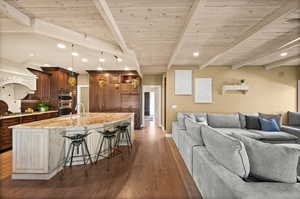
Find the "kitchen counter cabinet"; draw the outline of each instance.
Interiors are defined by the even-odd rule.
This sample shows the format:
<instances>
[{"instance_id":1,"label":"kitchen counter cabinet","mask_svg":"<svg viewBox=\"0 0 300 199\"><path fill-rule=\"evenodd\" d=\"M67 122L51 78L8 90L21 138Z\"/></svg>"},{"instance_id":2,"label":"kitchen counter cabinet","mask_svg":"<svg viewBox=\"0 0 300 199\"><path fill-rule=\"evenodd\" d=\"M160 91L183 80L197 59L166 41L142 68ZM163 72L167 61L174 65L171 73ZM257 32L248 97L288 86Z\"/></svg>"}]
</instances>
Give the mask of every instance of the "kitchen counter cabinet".
<instances>
[{"instance_id":1,"label":"kitchen counter cabinet","mask_svg":"<svg viewBox=\"0 0 300 199\"><path fill-rule=\"evenodd\" d=\"M4 116L0 117L0 152L3 151L8 150L12 148L12 130L8 127L24 123L32 122L57 117L58 115L57 111L47 111L47 112L27 113L18 115Z\"/></svg>"}]
</instances>

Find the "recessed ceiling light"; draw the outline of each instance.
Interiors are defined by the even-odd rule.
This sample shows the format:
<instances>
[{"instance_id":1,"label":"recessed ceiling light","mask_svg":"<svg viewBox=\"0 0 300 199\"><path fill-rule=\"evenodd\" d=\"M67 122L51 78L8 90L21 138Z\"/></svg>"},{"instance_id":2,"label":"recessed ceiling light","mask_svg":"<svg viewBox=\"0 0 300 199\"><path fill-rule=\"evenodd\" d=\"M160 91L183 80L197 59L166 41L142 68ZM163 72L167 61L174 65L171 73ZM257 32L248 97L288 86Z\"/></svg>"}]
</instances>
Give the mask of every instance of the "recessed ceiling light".
<instances>
[{"instance_id":1,"label":"recessed ceiling light","mask_svg":"<svg viewBox=\"0 0 300 199\"><path fill-rule=\"evenodd\" d=\"M99 62L105 62L105 59L103 58L99 58Z\"/></svg>"},{"instance_id":2,"label":"recessed ceiling light","mask_svg":"<svg viewBox=\"0 0 300 199\"><path fill-rule=\"evenodd\" d=\"M98 67L98 68L96 69L100 71L104 69L102 67Z\"/></svg>"},{"instance_id":3,"label":"recessed ceiling light","mask_svg":"<svg viewBox=\"0 0 300 199\"><path fill-rule=\"evenodd\" d=\"M117 62L122 62L123 60L123 59L119 57L115 60L117 60Z\"/></svg>"},{"instance_id":4,"label":"recessed ceiling light","mask_svg":"<svg viewBox=\"0 0 300 199\"><path fill-rule=\"evenodd\" d=\"M193 55L194 57L198 57L199 56L199 52L194 52Z\"/></svg>"},{"instance_id":5,"label":"recessed ceiling light","mask_svg":"<svg viewBox=\"0 0 300 199\"><path fill-rule=\"evenodd\" d=\"M284 52L279 55L281 56L287 56L288 53L286 52Z\"/></svg>"},{"instance_id":6,"label":"recessed ceiling light","mask_svg":"<svg viewBox=\"0 0 300 199\"><path fill-rule=\"evenodd\" d=\"M129 70L129 68L127 67L125 67L124 70Z\"/></svg>"},{"instance_id":7,"label":"recessed ceiling light","mask_svg":"<svg viewBox=\"0 0 300 199\"><path fill-rule=\"evenodd\" d=\"M29 56L32 57L36 55L34 53L30 53Z\"/></svg>"},{"instance_id":8,"label":"recessed ceiling light","mask_svg":"<svg viewBox=\"0 0 300 199\"><path fill-rule=\"evenodd\" d=\"M84 58L82 58L81 61L85 63L88 62L88 59Z\"/></svg>"},{"instance_id":9,"label":"recessed ceiling light","mask_svg":"<svg viewBox=\"0 0 300 199\"><path fill-rule=\"evenodd\" d=\"M66 68L70 71L72 71L74 69L71 67Z\"/></svg>"},{"instance_id":10,"label":"recessed ceiling light","mask_svg":"<svg viewBox=\"0 0 300 199\"><path fill-rule=\"evenodd\" d=\"M45 64L42 66L49 67L51 66L49 64Z\"/></svg>"},{"instance_id":11,"label":"recessed ceiling light","mask_svg":"<svg viewBox=\"0 0 300 199\"><path fill-rule=\"evenodd\" d=\"M72 52L72 56L78 56L80 55L76 52Z\"/></svg>"},{"instance_id":12,"label":"recessed ceiling light","mask_svg":"<svg viewBox=\"0 0 300 199\"><path fill-rule=\"evenodd\" d=\"M58 42L57 47L62 49L66 48L65 44L59 43Z\"/></svg>"}]
</instances>

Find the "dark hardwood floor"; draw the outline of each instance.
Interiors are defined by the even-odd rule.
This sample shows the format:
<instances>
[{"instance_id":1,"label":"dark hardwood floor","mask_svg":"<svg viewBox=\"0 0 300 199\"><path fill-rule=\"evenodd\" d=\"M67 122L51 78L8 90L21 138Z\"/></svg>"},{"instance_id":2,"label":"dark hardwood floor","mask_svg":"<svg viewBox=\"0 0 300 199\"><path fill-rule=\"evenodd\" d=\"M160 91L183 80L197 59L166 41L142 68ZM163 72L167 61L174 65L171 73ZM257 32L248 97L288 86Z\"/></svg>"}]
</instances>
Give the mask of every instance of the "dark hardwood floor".
<instances>
[{"instance_id":1,"label":"dark hardwood floor","mask_svg":"<svg viewBox=\"0 0 300 199\"><path fill-rule=\"evenodd\" d=\"M59 174L50 180L46 181L18 181L10 179L10 170L11 166L7 166L2 171L0 185L0 199L86 199L114 198L127 199L180 199L197 198L202 199L191 177L188 173L178 152L171 138L166 138L163 132L151 122L142 130L136 131L136 139L134 145L134 151L129 156L125 148L123 155L123 162L121 156L117 157L111 161L111 168L109 172L106 171L105 159L100 161L95 165L86 167L82 166L74 166L71 168L66 168L64 176ZM5 165L10 165L11 157L11 153L0 154L0 162Z\"/></svg>"}]
</instances>

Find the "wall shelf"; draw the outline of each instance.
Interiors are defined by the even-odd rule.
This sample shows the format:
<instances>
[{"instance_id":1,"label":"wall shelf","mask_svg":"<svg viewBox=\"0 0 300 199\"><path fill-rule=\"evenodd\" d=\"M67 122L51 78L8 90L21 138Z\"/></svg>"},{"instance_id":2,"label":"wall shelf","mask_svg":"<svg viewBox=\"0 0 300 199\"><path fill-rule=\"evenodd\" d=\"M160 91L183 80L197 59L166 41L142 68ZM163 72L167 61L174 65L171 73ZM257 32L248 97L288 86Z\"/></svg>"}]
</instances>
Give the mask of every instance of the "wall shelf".
<instances>
[{"instance_id":1,"label":"wall shelf","mask_svg":"<svg viewBox=\"0 0 300 199\"><path fill-rule=\"evenodd\" d=\"M244 93L245 95L247 91L248 93L249 88L248 85L224 85L222 91L223 96L227 91L240 91Z\"/></svg>"}]
</instances>

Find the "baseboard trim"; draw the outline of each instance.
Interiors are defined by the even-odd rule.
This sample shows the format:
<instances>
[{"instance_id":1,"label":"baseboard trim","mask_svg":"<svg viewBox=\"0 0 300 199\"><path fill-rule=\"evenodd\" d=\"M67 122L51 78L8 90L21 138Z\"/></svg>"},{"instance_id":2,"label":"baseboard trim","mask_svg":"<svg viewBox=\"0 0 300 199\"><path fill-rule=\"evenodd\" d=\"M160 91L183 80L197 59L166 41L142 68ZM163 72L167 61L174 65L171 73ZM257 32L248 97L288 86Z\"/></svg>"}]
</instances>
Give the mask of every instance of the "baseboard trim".
<instances>
[{"instance_id":1,"label":"baseboard trim","mask_svg":"<svg viewBox=\"0 0 300 199\"><path fill-rule=\"evenodd\" d=\"M165 137L172 137L172 134L171 133L167 133L166 132Z\"/></svg>"},{"instance_id":2,"label":"baseboard trim","mask_svg":"<svg viewBox=\"0 0 300 199\"><path fill-rule=\"evenodd\" d=\"M50 173L19 173L12 173L11 178L12 176L12 180L49 180L58 173L62 170L62 166L54 170Z\"/></svg>"}]
</instances>

